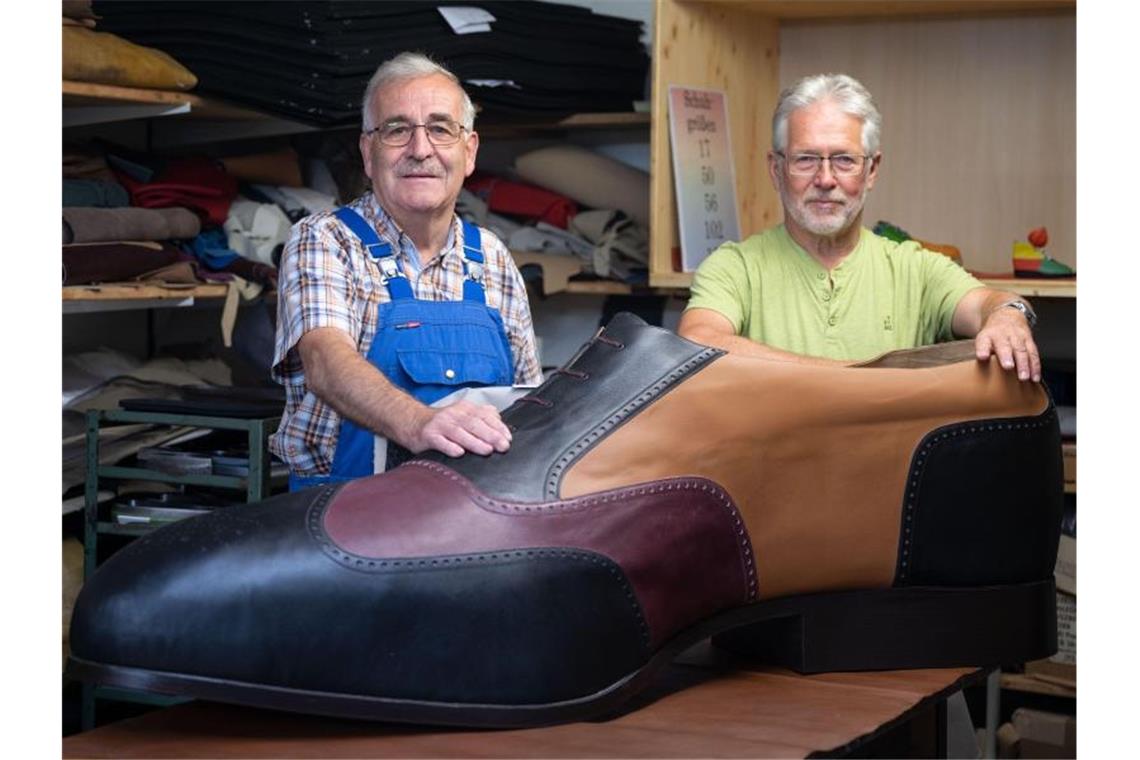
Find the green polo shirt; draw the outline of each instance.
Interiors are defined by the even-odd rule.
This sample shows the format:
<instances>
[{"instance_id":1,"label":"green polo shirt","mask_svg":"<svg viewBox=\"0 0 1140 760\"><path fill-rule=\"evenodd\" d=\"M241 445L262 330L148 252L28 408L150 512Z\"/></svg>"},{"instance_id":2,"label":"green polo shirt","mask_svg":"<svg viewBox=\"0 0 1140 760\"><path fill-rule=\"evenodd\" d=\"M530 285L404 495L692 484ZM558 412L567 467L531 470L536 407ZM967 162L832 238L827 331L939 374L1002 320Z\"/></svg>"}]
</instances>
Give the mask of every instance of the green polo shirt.
<instances>
[{"instance_id":1,"label":"green polo shirt","mask_svg":"<svg viewBox=\"0 0 1140 760\"><path fill-rule=\"evenodd\" d=\"M952 313L963 294L983 285L948 257L922 248L914 241L898 244L862 228L858 247L829 273L791 238L782 224L737 243L725 243L710 254L696 270L687 307L713 309L728 318L738 334L776 348L801 354L843 360L864 360L895 349L909 348L952 339Z\"/></svg>"}]
</instances>

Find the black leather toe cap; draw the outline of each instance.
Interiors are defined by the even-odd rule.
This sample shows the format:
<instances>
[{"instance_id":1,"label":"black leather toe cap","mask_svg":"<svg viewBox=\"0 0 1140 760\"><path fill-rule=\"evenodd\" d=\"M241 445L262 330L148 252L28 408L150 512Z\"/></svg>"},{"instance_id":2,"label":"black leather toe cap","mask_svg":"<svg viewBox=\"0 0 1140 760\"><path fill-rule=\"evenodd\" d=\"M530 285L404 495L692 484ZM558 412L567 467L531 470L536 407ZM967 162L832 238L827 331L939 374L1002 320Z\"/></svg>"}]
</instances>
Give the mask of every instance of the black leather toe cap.
<instances>
[{"instance_id":1,"label":"black leather toe cap","mask_svg":"<svg viewBox=\"0 0 1140 760\"><path fill-rule=\"evenodd\" d=\"M351 567L328 556L306 528L306 516L336 489L331 487L277 497L258 504L228 509L168 526L131 544L108 560L85 585L74 611L71 636L73 654L88 662L280 687L397 699L502 704L546 703L593 694L639 668L649 657L648 632L638 603L619 567L603 555L571 548L519 548L477 554L374 560Z\"/></svg>"}]
</instances>

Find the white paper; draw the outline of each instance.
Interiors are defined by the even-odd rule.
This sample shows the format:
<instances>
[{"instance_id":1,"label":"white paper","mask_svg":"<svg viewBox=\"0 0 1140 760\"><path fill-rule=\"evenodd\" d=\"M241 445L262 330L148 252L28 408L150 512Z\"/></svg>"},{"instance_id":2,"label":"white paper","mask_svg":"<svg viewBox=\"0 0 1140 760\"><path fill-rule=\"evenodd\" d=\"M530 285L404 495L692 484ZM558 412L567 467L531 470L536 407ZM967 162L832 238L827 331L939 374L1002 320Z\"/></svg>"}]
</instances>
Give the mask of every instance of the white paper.
<instances>
[{"instance_id":1,"label":"white paper","mask_svg":"<svg viewBox=\"0 0 1140 760\"><path fill-rule=\"evenodd\" d=\"M496 20L494 16L482 8L474 7L439 7L438 10L456 34L466 34L486 32L491 31L490 23Z\"/></svg>"},{"instance_id":2,"label":"white paper","mask_svg":"<svg viewBox=\"0 0 1140 760\"><path fill-rule=\"evenodd\" d=\"M521 89L519 85L512 80L478 79L467 79L466 82L471 85L483 87L509 87L517 89Z\"/></svg>"}]
</instances>

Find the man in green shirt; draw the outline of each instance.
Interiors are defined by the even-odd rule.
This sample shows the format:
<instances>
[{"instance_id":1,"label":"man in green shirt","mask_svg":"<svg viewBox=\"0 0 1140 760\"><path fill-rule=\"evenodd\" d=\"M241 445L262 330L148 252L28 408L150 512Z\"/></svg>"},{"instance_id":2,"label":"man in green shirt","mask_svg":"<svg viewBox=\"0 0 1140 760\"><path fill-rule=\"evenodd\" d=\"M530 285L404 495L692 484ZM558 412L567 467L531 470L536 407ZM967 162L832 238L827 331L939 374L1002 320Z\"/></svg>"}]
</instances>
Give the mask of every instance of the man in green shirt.
<instances>
[{"instance_id":1,"label":"man in green shirt","mask_svg":"<svg viewBox=\"0 0 1140 760\"><path fill-rule=\"evenodd\" d=\"M873 234L861 225L866 194L875 185L882 158L878 142L882 119L868 91L851 76L830 74L808 77L781 93L773 119L773 146L767 155L768 170L784 207L784 223L738 243L725 243L698 267L678 333L692 340L738 353L812 364L848 364L889 351L963 337L973 337L979 361L996 354L1003 369L1016 370L1019 379L1040 381L1040 358L1030 330L1036 317L1027 303L1015 294L988 288L948 258L911 242L899 244Z\"/></svg>"}]
</instances>

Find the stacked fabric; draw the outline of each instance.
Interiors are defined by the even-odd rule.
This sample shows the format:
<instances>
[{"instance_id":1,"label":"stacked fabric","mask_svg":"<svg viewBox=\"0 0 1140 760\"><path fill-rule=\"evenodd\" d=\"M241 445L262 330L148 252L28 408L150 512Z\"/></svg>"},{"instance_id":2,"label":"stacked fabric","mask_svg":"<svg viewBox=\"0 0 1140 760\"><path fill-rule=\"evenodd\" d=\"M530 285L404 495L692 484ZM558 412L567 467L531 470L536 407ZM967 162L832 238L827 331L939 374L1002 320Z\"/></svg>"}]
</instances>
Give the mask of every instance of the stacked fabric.
<instances>
[{"instance_id":1,"label":"stacked fabric","mask_svg":"<svg viewBox=\"0 0 1140 760\"><path fill-rule=\"evenodd\" d=\"M102 0L93 6L102 18L100 25L130 40L164 50L192 68L199 79L198 90L294 119L324 126L357 123L364 86L379 63L406 49L430 54L457 74L475 101L488 113L557 115L579 112L629 111L644 94L649 58L641 42L642 22L595 14L590 9L545 2L505 2L501 0L445 0L441 2L342 2L334 1L205 3L173 0L142 3Z\"/></svg>"},{"instance_id":2,"label":"stacked fabric","mask_svg":"<svg viewBox=\"0 0 1140 760\"><path fill-rule=\"evenodd\" d=\"M63 285L140 281L175 286L207 281L244 281L275 288L277 260L295 219L335 207L336 198L303 186L298 156L292 149L221 159L203 157L166 158L137 154L114 147L72 146L65 149L63 165Z\"/></svg>"},{"instance_id":3,"label":"stacked fabric","mask_svg":"<svg viewBox=\"0 0 1140 760\"><path fill-rule=\"evenodd\" d=\"M194 74L165 52L137 45L113 34L96 31L98 16L92 11L91 0L62 0L62 76L64 80L119 86L182 91L192 89L198 81Z\"/></svg>"},{"instance_id":4,"label":"stacked fabric","mask_svg":"<svg viewBox=\"0 0 1140 760\"><path fill-rule=\"evenodd\" d=\"M561 145L533 150L517 157L513 169L514 179L477 172L466 180L458 205L459 214L494 231L507 245L520 263L532 263L519 253L550 254L572 258L580 265L575 270L600 278L614 279L631 284L647 284L649 191L649 174L601 154L579 146ZM538 259L545 278L548 260Z\"/></svg>"}]
</instances>

